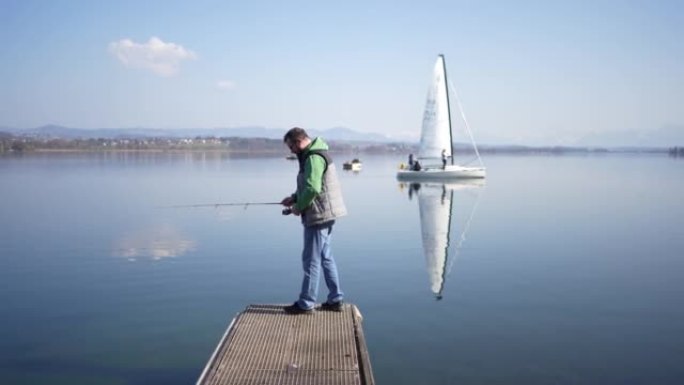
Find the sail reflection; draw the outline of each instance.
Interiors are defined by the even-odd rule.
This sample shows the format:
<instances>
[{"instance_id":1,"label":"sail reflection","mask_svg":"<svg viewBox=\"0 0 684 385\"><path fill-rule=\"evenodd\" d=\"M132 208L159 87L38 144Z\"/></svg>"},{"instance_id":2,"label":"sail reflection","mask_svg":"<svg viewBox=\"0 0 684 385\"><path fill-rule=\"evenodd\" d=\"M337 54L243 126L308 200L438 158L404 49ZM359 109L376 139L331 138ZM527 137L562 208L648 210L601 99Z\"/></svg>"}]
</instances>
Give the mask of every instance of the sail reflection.
<instances>
[{"instance_id":1,"label":"sail reflection","mask_svg":"<svg viewBox=\"0 0 684 385\"><path fill-rule=\"evenodd\" d=\"M479 189L484 186L484 179L466 179L457 181L441 182L422 182L400 183L400 188L408 188L408 196L411 201L416 196L419 207L423 250L426 261L430 284L430 288L437 300L441 299L446 278L456 257L460 250L464 241L479 199ZM474 193L472 207L468 210L465 204L459 205L460 215L455 212L455 200L456 192L463 203L467 203L466 192Z\"/></svg>"},{"instance_id":2,"label":"sail reflection","mask_svg":"<svg viewBox=\"0 0 684 385\"><path fill-rule=\"evenodd\" d=\"M147 229L134 233L130 233L125 235L115 243L113 250L114 256L126 258L132 262L139 258L149 258L155 260L159 260L165 258L179 257L195 249L195 241L189 239L182 234L176 229L169 225L160 225L160 226Z\"/></svg>"}]
</instances>

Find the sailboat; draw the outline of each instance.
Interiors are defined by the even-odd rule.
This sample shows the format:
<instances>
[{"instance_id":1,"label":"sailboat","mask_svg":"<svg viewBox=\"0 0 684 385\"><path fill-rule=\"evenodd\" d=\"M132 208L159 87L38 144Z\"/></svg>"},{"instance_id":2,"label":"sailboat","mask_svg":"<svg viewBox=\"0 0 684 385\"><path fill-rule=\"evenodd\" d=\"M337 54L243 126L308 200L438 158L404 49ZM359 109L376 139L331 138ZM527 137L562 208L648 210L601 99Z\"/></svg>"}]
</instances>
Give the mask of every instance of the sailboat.
<instances>
[{"instance_id":1,"label":"sailboat","mask_svg":"<svg viewBox=\"0 0 684 385\"><path fill-rule=\"evenodd\" d=\"M436 299L441 300L446 278L457 255L461 248L477 205L478 199L473 205L465 221L456 219L454 195L455 191L473 190L484 186L484 179L473 179L461 179L452 183L436 182L413 182L409 184L409 199L416 195L419 207L423 253L425 258L427 271L429 276L430 288ZM460 234L456 237L452 237L452 228L455 226L460 228ZM460 215L461 219L465 212Z\"/></svg>"},{"instance_id":2,"label":"sailboat","mask_svg":"<svg viewBox=\"0 0 684 385\"><path fill-rule=\"evenodd\" d=\"M410 161L408 166L401 169L397 174L397 178L404 181L419 180L443 180L465 178L484 178L486 173L483 164L461 107L456 98L463 122L470 137L479 165L477 167L454 164L451 114L445 61L444 55L439 54L433 72L433 79L429 88L424 113L421 134L419 154L416 162ZM422 167L414 167L415 163L419 163ZM446 163L450 157L450 164Z\"/></svg>"}]
</instances>

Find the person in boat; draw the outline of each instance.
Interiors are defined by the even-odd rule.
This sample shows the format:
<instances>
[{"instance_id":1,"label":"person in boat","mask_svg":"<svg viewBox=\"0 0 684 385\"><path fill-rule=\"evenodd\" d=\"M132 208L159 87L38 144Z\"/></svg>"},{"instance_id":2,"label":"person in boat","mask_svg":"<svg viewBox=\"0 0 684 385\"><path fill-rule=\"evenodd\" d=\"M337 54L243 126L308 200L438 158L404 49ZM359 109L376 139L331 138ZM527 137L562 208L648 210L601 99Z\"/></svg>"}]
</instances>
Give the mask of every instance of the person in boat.
<instances>
[{"instance_id":1,"label":"person in boat","mask_svg":"<svg viewBox=\"0 0 684 385\"><path fill-rule=\"evenodd\" d=\"M446 149L443 149L441 153L442 163L442 169L444 170L446 169L447 161L447 154Z\"/></svg>"},{"instance_id":2,"label":"person in boat","mask_svg":"<svg viewBox=\"0 0 684 385\"><path fill-rule=\"evenodd\" d=\"M317 299L321 266L329 293L326 302L321 305L320 310L341 311L344 294L341 290L337 268L331 249L331 236L335 220L347 214L334 163L328 152L328 145L320 138L311 139L303 128L294 127L285 134L283 141L297 157L299 162L299 171L297 175L297 188L295 192L281 201L282 205L293 214L301 217L304 231L304 242L302 254L302 261L304 276L298 300L289 306L285 307L285 311L290 314L299 314L312 313Z\"/></svg>"},{"instance_id":3,"label":"person in boat","mask_svg":"<svg viewBox=\"0 0 684 385\"><path fill-rule=\"evenodd\" d=\"M412 153L410 153L408 157L408 167L409 169L413 169L414 159L414 157Z\"/></svg>"},{"instance_id":4,"label":"person in boat","mask_svg":"<svg viewBox=\"0 0 684 385\"><path fill-rule=\"evenodd\" d=\"M420 171L422 167L421 166L419 161L417 160L415 160L413 164L412 170L415 171Z\"/></svg>"}]
</instances>

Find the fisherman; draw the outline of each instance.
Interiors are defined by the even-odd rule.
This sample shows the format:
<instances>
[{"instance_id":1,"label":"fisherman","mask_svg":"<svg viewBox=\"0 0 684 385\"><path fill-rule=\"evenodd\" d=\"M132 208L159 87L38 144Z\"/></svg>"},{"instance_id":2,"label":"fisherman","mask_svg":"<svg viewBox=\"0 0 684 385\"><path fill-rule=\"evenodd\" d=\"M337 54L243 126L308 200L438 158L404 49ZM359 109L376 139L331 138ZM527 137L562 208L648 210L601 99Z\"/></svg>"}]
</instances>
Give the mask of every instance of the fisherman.
<instances>
[{"instance_id":1,"label":"fisherman","mask_svg":"<svg viewBox=\"0 0 684 385\"><path fill-rule=\"evenodd\" d=\"M291 305L284 308L288 314L312 314L318 294L319 277L321 266L329 293L326 302L320 305L321 310L342 311L343 292L340 287L338 272L331 248L331 234L336 219L347 214L334 164L328 152L328 145L320 138L311 139L303 128L294 127L285 134L283 141L298 158L299 164L296 192L282 200L281 204L291 210L292 214L300 216L304 229L304 244L302 254L302 262L304 275L299 299Z\"/></svg>"}]
</instances>

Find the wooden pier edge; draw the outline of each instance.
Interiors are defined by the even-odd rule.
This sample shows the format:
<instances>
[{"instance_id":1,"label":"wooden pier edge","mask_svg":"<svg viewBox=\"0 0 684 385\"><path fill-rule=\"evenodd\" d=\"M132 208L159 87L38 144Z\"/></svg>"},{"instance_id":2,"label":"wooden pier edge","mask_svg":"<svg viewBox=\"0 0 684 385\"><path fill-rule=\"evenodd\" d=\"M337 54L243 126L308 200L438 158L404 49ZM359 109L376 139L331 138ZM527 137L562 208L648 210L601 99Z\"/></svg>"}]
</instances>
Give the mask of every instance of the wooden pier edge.
<instances>
[{"instance_id":1,"label":"wooden pier edge","mask_svg":"<svg viewBox=\"0 0 684 385\"><path fill-rule=\"evenodd\" d=\"M361 325L363 318L357 306L352 304L353 316L355 333L357 341L356 346L359 357L360 373L362 377L362 383L368 385L373 385L375 384L370 362L369 352L368 351L362 326Z\"/></svg>"},{"instance_id":2,"label":"wooden pier edge","mask_svg":"<svg viewBox=\"0 0 684 385\"><path fill-rule=\"evenodd\" d=\"M237 319L241 313L238 313L231 321L225 332L219 342L217 346L210 357L197 382L196 381L196 385L201 385L208 373L210 368L214 365L217 356L219 352L224 346L226 341L233 330L233 326L234 326Z\"/></svg>"}]
</instances>

